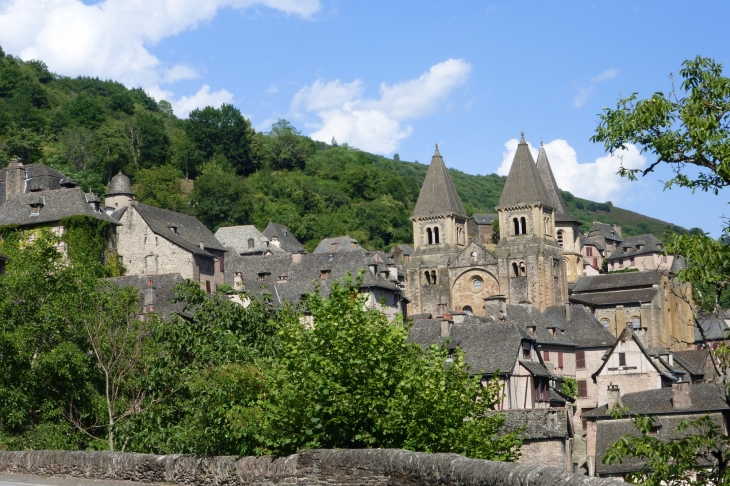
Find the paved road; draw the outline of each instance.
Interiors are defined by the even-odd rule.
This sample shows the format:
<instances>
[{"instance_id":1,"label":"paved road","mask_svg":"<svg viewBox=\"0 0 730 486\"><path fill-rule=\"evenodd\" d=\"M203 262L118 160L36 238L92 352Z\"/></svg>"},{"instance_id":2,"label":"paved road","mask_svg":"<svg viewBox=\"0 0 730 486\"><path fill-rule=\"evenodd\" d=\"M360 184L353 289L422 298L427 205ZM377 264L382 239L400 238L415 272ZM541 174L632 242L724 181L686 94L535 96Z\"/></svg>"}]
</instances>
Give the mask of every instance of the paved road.
<instances>
[{"instance_id":1,"label":"paved road","mask_svg":"<svg viewBox=\"0 0 730 486\"><path fill-rule=\"evenodd\" d=\"M44 477L40 476L16 474L8 474L0 473L0 486L95 486L143 486L156 486L151 483L145 483L121 481L107 481L85 480L70 478Z\"/></svg>"}]
</instances>

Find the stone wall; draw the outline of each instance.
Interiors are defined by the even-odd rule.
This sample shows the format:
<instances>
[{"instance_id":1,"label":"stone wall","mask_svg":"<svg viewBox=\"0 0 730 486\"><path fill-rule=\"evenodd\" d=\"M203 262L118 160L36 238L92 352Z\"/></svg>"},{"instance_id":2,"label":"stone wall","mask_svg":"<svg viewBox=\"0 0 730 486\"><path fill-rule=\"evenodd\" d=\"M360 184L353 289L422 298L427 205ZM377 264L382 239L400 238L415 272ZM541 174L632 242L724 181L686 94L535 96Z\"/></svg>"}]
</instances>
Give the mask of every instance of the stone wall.
<instances>
[{"instance_id":1,"label":"stone wall","mask_svg":"<svg viewBox=\"0 0 730 486\"><path fill-rule=\"evenodd\" d=\"M164 482L187 485L256 485L287 484L368 486L373 485L476 485L485 486L618 485L618 481L570 474L558 468L468 459L457 454L428 454L399 450L372 449L368 450L306 450L287 457L211 457L188 455L157 455L105 452L29 451L15 452L0 451L0 472L144 482Z\"/></svg>"}]
</instances>

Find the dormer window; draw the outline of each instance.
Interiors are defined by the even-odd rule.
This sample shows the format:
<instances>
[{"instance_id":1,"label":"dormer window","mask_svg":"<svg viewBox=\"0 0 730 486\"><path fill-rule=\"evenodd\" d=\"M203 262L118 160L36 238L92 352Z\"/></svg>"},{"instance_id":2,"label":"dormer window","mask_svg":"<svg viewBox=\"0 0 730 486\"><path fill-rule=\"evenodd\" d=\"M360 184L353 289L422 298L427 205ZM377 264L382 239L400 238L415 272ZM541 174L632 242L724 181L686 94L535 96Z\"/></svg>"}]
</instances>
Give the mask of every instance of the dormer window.
<instances>
[{"instance_id":1,"label":"dormer window","mask_svg":"<svg viewBox=\"0 0 730 486\"><path fill-rule=\"evenodd\" d=\"M177 236L179 235L178 230L176 226L170 226L170 229L173 234Z\"/></svg>"},{"instance_id":2,"label":"dormer window","mask_svg":"<svg viewBox=\"0 0 730 486\"><path fill-rule=\"evenodd\" d=\"M260 272L262 273L258 273L257 280L260 281L267 281L270 274L271 273L265 272Z\"/></svg>"},{"instance_id":3,"label":"dormer window","mask_svg":"<svg viewBox=\"0 0 730 486\"><path fill-rule=\"evenodd\" d=\"M635 246L636 250L640 250L643 249L644 245L642 244L638 244Z\"/></svg>"},{"instance_id":4,"label":"dormer window","mask_svg":"<svg viewBox=\"0 0 730 486\"><path fill-rule=\"evenodd\" d=\"M331 271L329 270L321 270L320 274L320 278L321 280L325 280L329 278Z\"/></svg>"},{"instance_id":5,"label":"dormer window","mask_svg":"<svg viewBox=\"0 0 730 486\"><path fill-rule=\"evenodd\" d=\"M278 281L280 282L284 282L288 281L289 277L288 275L284 274L280 275L279 274Z\"/></svg>"},{"instance_id":6,"label":"dormer window","mask_svg":"<svg viewBox=\"0 0 730 486\"><path fill-rule=\"evenodd\" d=\"M40 213L42 206L41 204L32 204L31 206L31 210L30 215L33 216L38 216Z\"/></svg>"},{"instance_id":7,"label":"dormer window","mask_svg":"<svg viewBox=\"0 0 730 486\"><path fill-rule=\"evenodd\" d=\"M247 243L248 249L253 249L255 245L254 239L252 238L248 238Z\"/></svg>"},{"instance_id":8,"label":"dormer window","mask_svg":"<svg viewBox=\"0 0 730 486\"><path fill-rule=\"evenodd\" d=\"M277 236L273 236L272 239L273 242L277 242L279 241Z\"/></svg>"},{"instance_id":9,"label":"dormer window","mask_svg":"<svg viewBox=\"0 0 730 486\"><path fill-rule=\"evenodd\" d=\"M527 326L527 330L529 335L534 336L536 333L536 327L534 326Z\"/></svg>"},{"instance_id":10,"label":"dormer window","mask_svg":"<svg viewBox=\"0 0 730 486\"><path fill-rule=\"evenodd\" d=\"M626 246L628 247L623 247L623 251L624 253L628 253L628 252L630 248L631 247Z\"/></svg>"}]
</instances>

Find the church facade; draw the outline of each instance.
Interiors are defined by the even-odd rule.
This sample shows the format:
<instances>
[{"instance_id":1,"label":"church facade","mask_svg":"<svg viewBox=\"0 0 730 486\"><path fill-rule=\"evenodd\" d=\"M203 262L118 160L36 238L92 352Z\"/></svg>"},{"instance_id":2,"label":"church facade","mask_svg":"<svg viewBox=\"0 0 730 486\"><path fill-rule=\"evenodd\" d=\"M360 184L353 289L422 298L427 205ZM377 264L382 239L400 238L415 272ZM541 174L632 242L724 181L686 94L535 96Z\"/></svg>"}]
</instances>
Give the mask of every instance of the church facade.
<instances>
[{"instance_id":1,"label":"church facade","mask_svg":"<svg viewBox=\"0 0 730 486\"><path fill-rule=\"evenodd\" d=\"M414 242L414 252L408 262L406 287L410 315L429 313L435 316L452 311L485 316L485 306L492 300L505 298L508 304L530 304L542 312L549 307L564 304L568 299L568 282L577 280L582 273L582 258L580 254L578 223L568 215L542 146L536 163L523 136L518 147L498 205L499 242L489 247L476 238L469 239L467 232L468 218L437 146L412 215Z\"/></svg>"}]
</instances>

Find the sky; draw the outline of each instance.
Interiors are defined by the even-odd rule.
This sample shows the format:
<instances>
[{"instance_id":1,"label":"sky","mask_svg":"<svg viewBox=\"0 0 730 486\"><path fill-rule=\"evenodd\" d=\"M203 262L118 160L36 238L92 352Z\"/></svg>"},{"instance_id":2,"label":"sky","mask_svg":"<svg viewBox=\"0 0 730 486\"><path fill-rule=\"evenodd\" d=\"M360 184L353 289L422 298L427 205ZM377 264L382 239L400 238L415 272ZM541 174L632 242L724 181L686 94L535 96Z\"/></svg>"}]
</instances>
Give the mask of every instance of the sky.
<instances>
[{"instance_id":1,"label":"sky","mask_svg":"<svg viewBox=\"0 0 730 486\"><path fill-rule=\"evenodd\" d=\"M698 227L718 237L730 212L728 190L717 195L680 189L662 190L672 174L667 168L633 183L616 175L620 163L629 168L647 167L654 159L634 146L618 157L606 154L602 145L590 142L603 107L614 106L619 96L638 92L640 97L671 89L670 73L678 73L683 61L699 55L730 63L730 48L723 25L730 19L730 5L725 1L684 2L676 1L488 1L367 0L0 0L0 44L9 54L45 61L54 72L71 76L84 75L117 80L130 87L142 87L158 100L170 100L177 115L184 118L195 108L231 102L260 130L266 132L279 117L291 121L302 133L327 142L332 140L379 154L428 163L437 142L447 166L472 174L507 174L521 131L535 151L543 142L559 185L577 196L626 208L689 228Z\"/></svg>"}]
</instances>

